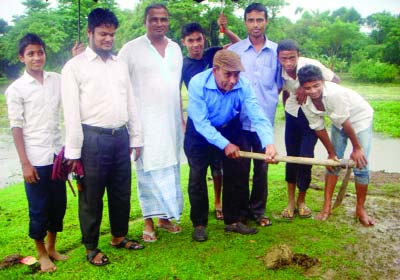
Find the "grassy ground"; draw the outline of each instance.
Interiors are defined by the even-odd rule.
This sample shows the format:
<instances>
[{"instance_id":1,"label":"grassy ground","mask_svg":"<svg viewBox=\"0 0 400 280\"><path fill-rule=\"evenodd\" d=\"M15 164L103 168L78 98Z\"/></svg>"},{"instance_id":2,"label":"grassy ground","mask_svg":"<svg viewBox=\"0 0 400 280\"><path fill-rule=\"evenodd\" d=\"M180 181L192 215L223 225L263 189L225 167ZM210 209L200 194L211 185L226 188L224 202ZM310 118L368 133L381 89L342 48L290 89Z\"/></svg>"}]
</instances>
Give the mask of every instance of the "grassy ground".
<instances>
[{"instance_id":1,"label":"grassy ground","mask_svg":"<svg viewBox=\"0 0 400 280\"><path fill-rule=\"evenodd\" d=\"M68 191L68 208L64 223L64 230L59 236L59 249L71 258L65 262L57 262L58 270L51 275L42 275L33 272L25 265L17 265L0 271L0 279L46 279L54 277L58 279L195 279L304 279L309 277L317 279L328 276L334 271L335 279L362 279L365 263L354 258L357 250L353 249L360 237L360 225L347 216L344 209L338 209L328 222L322 223L312 219L296 219L291 222L280 219L279 214L286 204L286 189L284 181L284 165L270 166L268 207L266 215L272 217L273 227L259 228L259 234L248 236L224 233L223 222L214 219L212 206L210 210L208 231L210 240L201 244L191 240L192 228L189 217L189 206L187 194L188 166L182 165L182 187L185 198L185 205L182 220L183 232L175 235L160 231L157 232L159 240L151 244L147 244L144 250L131 252L124 250L111 248L108 244L110 239L107 206L105 206L99 247L108 255L112 262L109 266L98 268L91 265L85 260L84 249L80 242L80 233L77 215L77 199ZM16 253L24 255L36 255L33 243L27 236L28 223L26 198L22 184L0 190L0 258ZM286 244L296 253L302 253L319 259L319 265L309 270L294 266L276 270L269 270L264 266L262 258L268 249L277 244ZM131 219L129 237L140 239L143 224L137 199L136 188L133 187ZM322 192L311 188L308 199L310 208L315 211L320 209ZM336 216L344 216L351 223L338 223ZM213 201L211 180L209 180L210 201ZM322 183L318 179L312 183L322 187Z\"/></svg>"}]
</instances>

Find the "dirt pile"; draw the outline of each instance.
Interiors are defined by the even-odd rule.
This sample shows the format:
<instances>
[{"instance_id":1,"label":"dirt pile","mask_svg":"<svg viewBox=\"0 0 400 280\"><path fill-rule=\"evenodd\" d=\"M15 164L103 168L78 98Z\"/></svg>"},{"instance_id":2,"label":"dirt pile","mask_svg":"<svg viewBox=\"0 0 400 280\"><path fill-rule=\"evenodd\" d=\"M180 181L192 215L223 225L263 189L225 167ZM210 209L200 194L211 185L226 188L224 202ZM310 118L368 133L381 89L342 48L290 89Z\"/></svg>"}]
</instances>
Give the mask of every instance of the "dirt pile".
<instances>
[{"instance_id":1,"label":"dirt pile","mask_svg":"<svg viewBox=\"0 0 400 280\"><path fill-rule=\"evenodd\" d=\"M19 264L21 259L23 258L23 256L18 254L12 254L14 255L9 255L3 258L4 259L0 261L0 270L3 269L7 268L16 264Z\"/></svg>"},{"instance_id":2,"label":"dirt pile","mask_svg":"<svg viewBox=\"0 0 400 280\"><path fill-rule=\"evenodd\" d=\"M305 254L301 254L293 253L289 246L283 244L281 245L273 246L266 254L263 258L264 263L267 268L274 269L278 269L290 265L296 265L301 267L305 269L308 269L319 263L319 260L316 258L312 258Z\"/></svg>"}]
</instances>

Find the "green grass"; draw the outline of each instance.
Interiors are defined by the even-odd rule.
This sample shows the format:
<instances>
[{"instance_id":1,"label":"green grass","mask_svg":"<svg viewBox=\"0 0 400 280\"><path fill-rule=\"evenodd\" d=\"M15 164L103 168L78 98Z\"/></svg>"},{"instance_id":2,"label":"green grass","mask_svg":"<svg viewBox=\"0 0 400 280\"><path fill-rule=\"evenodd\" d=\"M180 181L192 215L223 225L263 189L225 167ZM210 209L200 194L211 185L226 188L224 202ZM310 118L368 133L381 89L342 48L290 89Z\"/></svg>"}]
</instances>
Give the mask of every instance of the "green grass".
<instances>
[{"instance_id":1,"label":"green grass","mask_svg":"<svg viewBox=\"0 0 400 280\"><path fill-rule=\"evenodd\" d=\"M374 131L393 137L400 137L400 128L398 124L400 123L400 84L398 83L377 84L354 82L345 75L342 80L343 85L352 89L361 94L370 104L374 110L374 118L373 125Z\"/></svg>"},{"instance_id":2,"label":"green grass","mask_svg":"<svg viewBox=\"0 0 400 280\"><path fill-rule=\"evenodd\" d=\"M269 167L269 194L266 214L273 219L273 227L259 228L259 233L251 236L223 233L223 222L214 220L213 206L210 210L208 231L209 240L201 244L191 240L192 228L189 216L190 207L187 196L188 166L182 165L182 188L185 200L185 205L181 223L183 227L183 233L173 235L158 230L158 242L147 244L145 250L137 251L116 250L108 245L110 238L108 216L106 202L105 206L99 247L108 255L112 263L108 266L100 268L90 265L85 259L85 249L80 243L80 234L77 210L77 200L68 189L68 207L64 222L64 231L59 234L58 248L69 255L69 261L57 263L58 269L51 275L32 274L26 265L18 265L0 271L0 279L49 279L55 277L59 279L228 279L307 279L305 271L298 267L293 266L276 270L268 270L263 264L262 258L273 245L286 244L296 253L303 253L319 259L320 263L314 275L314 279L319 279L327 270L335 270L335 279L360 279L364 264L354 258L355 252L351 249L360 237L356 227L350 227L346 224L337 223L335 215L347 215L344 209L337 209L330 220L324 223L309 219L296 219L291 222L280 219L279 214L286 205L286 188L284 180L284 164ZM35 255L34 243L27 236L28 227L27 204L22 183L0 191L0 258L16 253L24 255ZM134 178L133 185L131 219L129 237L140 239L143 223L138 202ZM311 189L308 196L308 205L315 212L321 208L322 192ZM210 206L213 200L212 183L209 179ZM321 186L321 182L313 182Z\"/></svg>"}]
</instances>

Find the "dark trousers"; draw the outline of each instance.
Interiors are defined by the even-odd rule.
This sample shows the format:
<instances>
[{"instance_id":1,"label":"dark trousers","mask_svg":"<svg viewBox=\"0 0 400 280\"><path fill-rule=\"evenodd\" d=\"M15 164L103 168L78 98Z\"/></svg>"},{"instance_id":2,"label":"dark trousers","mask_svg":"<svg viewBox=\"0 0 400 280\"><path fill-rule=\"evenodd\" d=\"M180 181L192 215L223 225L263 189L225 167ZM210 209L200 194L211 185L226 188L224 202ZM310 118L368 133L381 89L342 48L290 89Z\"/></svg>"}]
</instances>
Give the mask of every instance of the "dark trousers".
<instances>
[{"instance_id":1,"label":"dark trousers","mask_svg":"<svg viewBox=\"0 0 400 280\"><path fill-rule=\"evenodd\" d=\"M67 201L66 196L66 191L65 182L60 180L52 180L51 178L53 165L36 167L40 180L36 183L25 183L25 189L27 197L29 210L29 216L30 220L29 225L29 235L32 239L39 240L43 240L48 232L46 231L55 232L61 232L63 228L63 219L65 214Z\"/></svg>"},{"instance_id":2,"label":"dark trousers","mask_svg":"<svg viewBox=\"0 0 400 280\"><path fill-rule=\"evenodd\" d=\"M285 139L286 151L288 156L295 156L314 158L314 148L318 139L314 130L310 129L308 121L300 107L299 109L297 118L285 112L286 123L285 126ZM297 184L300 191L306 191L310 185L311 179L311 173L312 165L305 165L290 163L286 163L286 182Z\"/></svg>"},{"instance_id":3,"label":"dark trousers","mask_svg":"<svg viewBox=\"0 0 400 280\"><path fill-rule=\"evenodd\" d=\"M229 224L238 221L240 217L240 206L243 202L244 194L242 185L243 181L243 159L237 160L228 159L220 149L210 143L200 134L196 130L190 117L187 122L184 144L184 148L190 167L188 191L191 206L190 215L193 225L194 226L202 225L206 226L208 222L208 196L206 180L207 168L215 158L222 155L223 159L224 180L223 183L223 198L222 200L225 223ZM239 118L235 118L222 128L217 128L222 135L232 143L241 147L242 136Z\"/></svg>"},{"instance_id":4,"label":"dark trousers","mask_svg":"<svg viewBox=\"0 0 400 280\"><path fill-rule=\"evenodd\" d=\"M81 157L82 163L84 168L83 187L83 191L79 192L79 216L82 235L82 242L88 250L93 250L97 248L100 231L100 225L102 220L103 204L103 196L106 188L107 190L109 215L111 230L111 234L116 237L120 237L125 236L128 232L128 228L130 209L131 185L131 169L129 139L128 130L124 127L117 130L105 129L83 125L84 138Z\"/></svg>"},{"instance_id":5,"label":"dark trousers","mask_svg":"<svg viewBox=\"0 0 400 280\"><path fill-rule=\"evenodd\" d=\"M253 176L251 193L249 198L249 177L250 173L251 159L244 159L245 165L246 182L244 186L247 191L247 204L243 205L242 210L241 216L245 218L250 217L260 216L264 215L266 207L266 203L268 194L268 184L267 180L268 172L268 165L264 161L260 160L253 160ZM243 130L244 138L244 145L243 147L244 151L259 153L265 153L265 149L262 147L261 142L256 132L247 131Z\"/></svg>"}]
</instances>

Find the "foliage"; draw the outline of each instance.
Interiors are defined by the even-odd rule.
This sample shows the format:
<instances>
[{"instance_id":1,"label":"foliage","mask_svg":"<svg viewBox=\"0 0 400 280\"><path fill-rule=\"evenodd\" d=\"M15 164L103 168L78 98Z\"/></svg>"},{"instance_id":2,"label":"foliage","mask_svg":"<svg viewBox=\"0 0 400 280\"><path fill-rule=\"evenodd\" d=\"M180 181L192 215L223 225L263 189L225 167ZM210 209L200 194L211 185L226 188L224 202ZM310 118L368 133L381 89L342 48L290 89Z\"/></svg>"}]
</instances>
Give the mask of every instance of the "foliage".
<instances>
[{"instance_id":1,"label":"foliage","mask_svg":"<svg viewBox=\"0 0 400 280\"><path fill-rule=\"evenodd\" d=\"M287 18L277 16L279 12L286 4L284 0L262 0L269 12L269 23L267 27L267 35L270 40L277 42L283 39L290 38L297 40L304 56L317 57L327 62L328 66L338 72L347 71L349 65L371 59L396 65L400 65L400 20L398 15L394 16L387 12L377 13L363 19L354 8L347 8L343 7L333 11L305 11L300 8L296 12L301 14L301 18L294 23ZM51 8L46 0L27 0L23 3L27 6L25 14L13 18L13 25L9 25L0 18L0 77L16 78L22 67L17 58L16 43L27 32L34 32L40 34L48 46L47 61L46 69L58 71L69 58L73 44L80 38L87 45L86 30L86 16L94 7L103 7L108 8L115 12L121 24L116 33L115 51L119 50L124 43L145 33L143 22L144 9L153 0L140 0L133 10L120 10L114 0L101 1L81 0L81 8L79 29L80 36L78 36L78 10L77 1L65 0L57 0L57 8ZM163 0L170 12L170 29L168 36L176 42L180 42L180 29L183 24L194 21L199 22L205 30L207 39L207 46L223 45L228 43L228 39L218 40L217 18L222 9L220 0L210 0L206 2L198 3L192 0L183 0L171 1ZM230 29L243 39L248 35L243 22L243 9L253 1L247 0L224 1L223 13L227 16ZM370 29L371 33L367 34L360 31L362 25Z\"/></svg>"},{"instance_id":2,"label":"foliage","mask_svg":"<svg viewBox=\"0 0 400 280\"><path fill-rule=\"evenodd\" d=\"M363 21L361 16L353 7L349 8L349 9L345 7L342 7L332 12L332 16L331 14L332 19L338 19L343 22L351 22L361 24Z\"/></svg>"},{"instance_id":3,"label":"foliage","mask_svg":"<svg viewBox=\"0 0 400 280\"><path fill-rule=\"evenodd\" d=\"M331 56L323 55L315 55L317 56L312 56L312 58L316 59L336 73L341 73L346 72L349 70L349 66L347 61L344 59L339 58L335 55Z\"/></svg>"},{"instance_id":4,"label":"foliage","mask_svg":"<svg viewBox=\"0 0 400 280\"><path fill-rule=\"evenodd\" d=\"M374 110L374 131L384 133L393 137L400 137L400 130L399 123L400 119L399 115L400 109L400 101L370 101L371 105Z\"/></svg>"},{"instance_id":5,"label":"foliage","mask_svg":"<svg viewBox=\"0 0 400 280\"><path fill-rule=\"evenodd\" d=\"M400 46L399 42L400 32L400 15L394 16L387 12L383 12L381 13L376 13L366 18L366 20L369 26L372 28L371 37L378 44L383 45L385 50L382 58L384 62L400 65Z\"/></svg>"},{"instance_id":6,"label":"foliage","mask_svg":"<svg viewBox=\"0 0 400 280\"><path fill-rule=\"evenodd\" d=\"M398 74L398 68L393 65L381 62L377 62L372 60L365 60L355 64L353 64L350 68L351 77L359 81L377 82L379 83L386 82L390 82L394 80Z\"/></svg>"}]
</instances>

